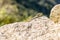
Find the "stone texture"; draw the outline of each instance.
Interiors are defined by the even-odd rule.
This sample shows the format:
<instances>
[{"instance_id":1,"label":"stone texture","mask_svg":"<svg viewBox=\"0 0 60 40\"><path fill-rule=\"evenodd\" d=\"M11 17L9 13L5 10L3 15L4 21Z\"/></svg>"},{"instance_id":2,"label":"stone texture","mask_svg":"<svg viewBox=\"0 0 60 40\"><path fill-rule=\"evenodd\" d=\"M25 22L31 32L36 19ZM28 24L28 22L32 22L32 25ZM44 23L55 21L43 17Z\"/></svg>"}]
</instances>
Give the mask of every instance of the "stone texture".
<instances>
[{"instance_id":1,"label":"stone texture","mask_svg":"<svg viewBox=\"0 0 60 40\"><path fill-rule=\"evenodd\" d=\"M59 4L55 6L54 6L51 11L50 18L50 19L45 16L41 15L43 16L39 16L39 15L33 18L31 21L27 22L18 22L10 24L6 24L6 25L0 27L0 40L60 40L60 4Z\"/></svg>"},{"instance_id":2,"label":"stone texture","mask_svg":"<svg viewBox=\"0 0 60 40\"><path fill-rule=\"evenodd\" d=\"M43 17L39 17L34 19L29 22L18 22L10 24L6 24L6 25L0 27L0 40L60 40L60 24L56 24L45 16L41 16Z\"/></svg>"},{"instance_id":3,"label":"stone texture","mask_svg":"<svg viewBox=\"0 0 60 40\"><path fill-rule=\"evenodd\" d=\"M54 6L51 11L50 15L50 19L56 23L60 23L60 4L58 4Z\"/></svg>"}]
</instances>

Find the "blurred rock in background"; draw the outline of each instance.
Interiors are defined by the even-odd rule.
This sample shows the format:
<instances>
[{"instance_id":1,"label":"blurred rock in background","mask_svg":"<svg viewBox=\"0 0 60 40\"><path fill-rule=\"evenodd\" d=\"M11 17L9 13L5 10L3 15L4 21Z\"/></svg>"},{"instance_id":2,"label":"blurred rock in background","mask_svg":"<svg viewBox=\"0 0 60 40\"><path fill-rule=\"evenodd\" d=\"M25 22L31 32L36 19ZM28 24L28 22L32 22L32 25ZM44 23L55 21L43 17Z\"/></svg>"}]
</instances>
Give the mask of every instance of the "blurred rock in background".
<instances>
[{"instance_id":1,"label":"blurred rock in background","mask_svg":"<svg viewBox=\"0 0 60 40\"><path fill-rule=\"evenodd\" d=\"M60 3L60 0L0 0L0 25L2 25L15 22L24 21L28 21L37 14L39 13L43 13L45 15L49 17L50 11L53 6Z\"/></svg>"}]
</instances>

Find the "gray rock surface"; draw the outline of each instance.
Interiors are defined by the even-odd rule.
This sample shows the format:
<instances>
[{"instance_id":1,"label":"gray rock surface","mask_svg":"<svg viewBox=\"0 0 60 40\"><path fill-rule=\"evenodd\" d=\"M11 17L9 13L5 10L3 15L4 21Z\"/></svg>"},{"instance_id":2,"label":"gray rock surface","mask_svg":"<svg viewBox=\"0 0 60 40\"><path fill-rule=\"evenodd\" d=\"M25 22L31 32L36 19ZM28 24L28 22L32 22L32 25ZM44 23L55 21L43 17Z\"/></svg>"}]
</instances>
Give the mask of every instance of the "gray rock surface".
<instances>
[{"instance_id":1,"label":"gray rock surface","mask_svg":"<svg viewBox=\"0 0 60 40\"><path fill-rule=\"evenodd\" d=\"M45 16L41 16L43 17L39 17L34 19L29 22L18 22L10 24L6 24L6 25L0 27L0 40L60 40L60 24L56 24Z\"/></svg>"}]
</instances>

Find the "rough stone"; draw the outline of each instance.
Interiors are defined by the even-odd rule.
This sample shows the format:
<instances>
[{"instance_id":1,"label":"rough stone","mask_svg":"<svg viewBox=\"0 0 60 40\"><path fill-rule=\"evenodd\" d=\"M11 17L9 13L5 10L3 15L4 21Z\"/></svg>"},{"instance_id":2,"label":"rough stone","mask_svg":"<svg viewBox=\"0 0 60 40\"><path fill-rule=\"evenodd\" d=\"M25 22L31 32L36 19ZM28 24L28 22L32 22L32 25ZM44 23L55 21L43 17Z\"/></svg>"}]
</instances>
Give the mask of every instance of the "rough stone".
<instances>
[{"instance_id":1,"label":"rough stone","mask_svg":"<svg viewBox=\"0 0 60 40\"><path fill-rule=\"evenodd\" d=\"M58 4L54 6L51 11L50 15L50 19L56 23L60 23L60 4Z\"/></svg>"},{"instance_id":2,"label":"rough stone","mask_svg":"<svg viewBox=\"0 0 60 40\"><path fill-rule=\"evenodd\" d=\"M39 17L34 19L29 22L18 22L10 24L6 24L6 25L0 27L0 40L60 40L60 24L56 24L51 20L46 17L47 16L41 16L43 17Z\"/></svg>"},{"instance_id":3,"label":"rough stone","mask_svg":"<svg viewBox=\"0 0 60 40\"><path fill-rule=\"evenodd\" d=\"M10 24L6 24L6 25L0 27L0 40L60 40L60 4L59 4L55 6L54 6L51 11L50 18L50 19L45 16L39 16L39 15L33 18L31 21L27 22L18 22Z\"/></svg>"}]
</instances>

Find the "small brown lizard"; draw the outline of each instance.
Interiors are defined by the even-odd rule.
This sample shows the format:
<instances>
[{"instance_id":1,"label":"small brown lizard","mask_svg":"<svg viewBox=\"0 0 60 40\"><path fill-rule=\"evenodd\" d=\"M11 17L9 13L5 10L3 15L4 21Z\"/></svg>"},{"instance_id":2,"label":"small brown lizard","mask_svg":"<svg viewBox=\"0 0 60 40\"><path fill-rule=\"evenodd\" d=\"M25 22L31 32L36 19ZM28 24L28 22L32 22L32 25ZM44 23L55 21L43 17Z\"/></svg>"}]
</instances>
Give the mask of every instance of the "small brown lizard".
<instances>
[{"instance_id":1,"label":"small brown lizard","mask_svg":"<svg viewBox=\"0 0 60 40\"><path fill-rule=\"evenodd\" d=\"M37 15L30 20L31 21L32 20L40 17L43 16L43 13L37 13L39 14L35 14Z\"/></svg>"}]
</instances>

